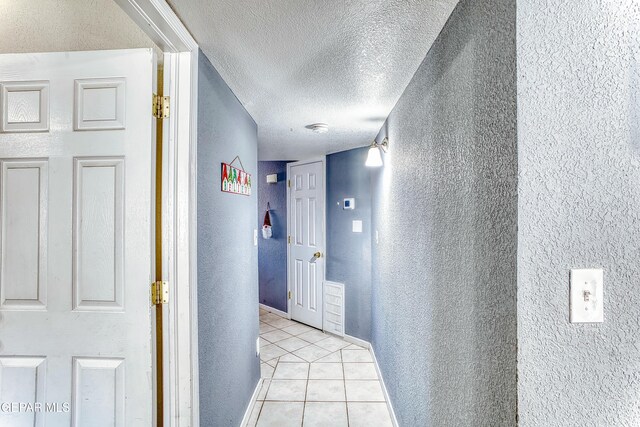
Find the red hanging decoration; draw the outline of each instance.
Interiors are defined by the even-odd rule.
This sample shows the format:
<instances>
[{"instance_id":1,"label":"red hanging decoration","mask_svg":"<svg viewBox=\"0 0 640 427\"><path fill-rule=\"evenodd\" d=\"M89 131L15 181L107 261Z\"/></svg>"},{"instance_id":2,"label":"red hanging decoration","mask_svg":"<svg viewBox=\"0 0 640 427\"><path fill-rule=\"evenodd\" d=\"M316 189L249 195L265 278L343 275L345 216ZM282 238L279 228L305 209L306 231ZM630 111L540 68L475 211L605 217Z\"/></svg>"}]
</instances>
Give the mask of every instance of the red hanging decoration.
<instances>
[{"instance_id":1,"label":"red hanging decoration","mask_svg":"<svg viewBox=\"0 0 640 427\"><path fill-rule=\"evenodd\" d=\"M265 214L263 226L267 226L271 227L272 225L271 223L269 211L267 210Z\"/></svg>"},{"instance_id":2,"label":"red hanging decoration","mask_svg":"<svg viewBox=\"0 0 640 427\"><path fill-rule=\"evenodd\" d=\"M264 219L262 230L262 234L264 239L268 239L272 237L272 228L270 216L270 206L268 202L267 204L267 208Z\"/></svg>"}]
</instances>

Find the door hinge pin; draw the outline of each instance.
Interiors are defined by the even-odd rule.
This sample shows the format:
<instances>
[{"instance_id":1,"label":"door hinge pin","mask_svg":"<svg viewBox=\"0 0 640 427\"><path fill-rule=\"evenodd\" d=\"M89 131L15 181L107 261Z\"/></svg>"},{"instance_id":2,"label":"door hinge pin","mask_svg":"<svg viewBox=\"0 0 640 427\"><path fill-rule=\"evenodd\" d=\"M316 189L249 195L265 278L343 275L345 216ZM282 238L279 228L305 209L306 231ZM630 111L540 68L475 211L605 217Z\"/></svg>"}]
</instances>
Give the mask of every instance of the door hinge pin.
<instances>
[{"instance_id":1,"label":"door hinge pin","mask_svg":"<svg viewBox=\"0 0 640 427\"><path fill-rule=\"evenodd\" d=\"M170 107L170 100L168 96L164 96L153 94L153 115L155 118L162 119L169 117Z\"/></svg>"},{"instance_id":2,"label":"door hinge pin","mask_svg":"<svg viewBox=\"0 0 640 427\"><path fill-rule=\"evenodd\" d=\"M169 287L168 282L164 281L156 281L151 284L151 301L152 305L156 305L165 304L169 302Z\"/></svg>"}]
</instances>

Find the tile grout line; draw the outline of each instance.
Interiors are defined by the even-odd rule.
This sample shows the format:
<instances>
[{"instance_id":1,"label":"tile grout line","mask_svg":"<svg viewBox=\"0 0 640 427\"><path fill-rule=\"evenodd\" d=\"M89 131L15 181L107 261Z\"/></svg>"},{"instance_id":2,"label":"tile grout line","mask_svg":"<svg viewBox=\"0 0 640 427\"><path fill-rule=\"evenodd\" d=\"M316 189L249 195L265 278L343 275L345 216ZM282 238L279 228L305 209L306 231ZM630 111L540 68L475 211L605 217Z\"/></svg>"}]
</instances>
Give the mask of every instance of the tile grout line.
<instances>
[{"instance_id":1,"label":"tile grout line","mask_svg":"<svg viewBox=\"0 0 640 427\"><path fill-rule=\"evenodd\" d=\"M307 377L305 389L305 395L303 405L303 410L301 426L304 426L304 420L306 409L307 399L309 380L310 366L310 362L308 365L309 365L307 369Z\"/></svg>"},{"instance_id":2,"label":"tile grout line","mask_svg":"<svg viewBox=\"0 0 640 427\"><path fill-rule=\"evenodd\" d=\"M257 417L256 418L254 426L250 426L253 427L255 427L257 424L260 418L260 416L262 413L263 407L264 409L264 404L265 400L263 400L261 403L260 409ZM266 399L266 393L265 395L265 399ZM259 403L257 402L257 400L255 404ZM263 385L264 387L264 382Z\"/></svg>"},{"instance_id":3,"label":"tile grout line","mask_svg":"<svg viewBox=\"0 0 640 427\"><path fill-rule=\"evenodd\" d=\"M343 374L343 383L345 394L345 410L347 418L347 426L350 426L349 409L347 400L346 383L346 375L344 363L343 349L340 350L340 355L341 363Z\"/></svg>"},{"instance_id":4,"label":"tile grout line","mask_svg":"<svg viewBox=\"0 0 640 427\"><path fill-rule=\"evenodd\" d=\"M258 416L256 420L256 426L260 419L266 402L296 403L295 401L287 400L268 400L267 396L274 378L275 373L278 367L282 363L302 363L300 362L281 362L280 359L285 356L291 355L301 360L307 364L307 368L304 400L303 401L302 424L304 424L308 399L308 388L310 380L310 369L312 363L333 363L331 362L318 362L318 360L328 357L336 353L339 357L343 375L344 401L323 400L317 402L324 403L340 403L344 405L348 425L350 425L349 411L346 390L346 380L345 363L360 364L367 364L372 362L364 361L344 362L343 351L349 344L332 351L317 344L317 343L326 339L335 338L330 334L323 334L327 337L315 342L310 342L298 337L309 332L305 331L296 335L289 333L278 327L270 325L267 321L260 321L275 328L274 331L269 331L264 333L281 331L292 336L273 343L265 339L266 342L279 348L286 353L263 362L269 366L267 362L277 359L270 378L264 378L263 380L269 379L269 385L266 390L264 396ZM329 353L311 360L308 360L296 355L294 352L313 345ZM308 344L293 351L290 351L277 345L277 342L283 341L295 337L296 337ZM383 403L386 401L365 400L354 402L361 403ZM354 381L380 381L376 374L376 379L365 379L367 378L354 379ZM319 380L331 380L326 378ZM284 328L293 326L289 325Z\"/></svg>"},{"instance_id":5,"label":"tile grout line","mask_svg":"<svg viewBox=\"0 0 640 427\"><path fill-rule=\"evenodd\" d=\"M260 411L256 420L256 427L258 423L262 414L262 412L264 408L265 403L267 400L267 395L270 388L274 373L277 366L279 362L279 357L277 361L276 359L276 366L273 367L273 371L269 380L269 386L268 384L266 391L265 389L264 399L261 406ZM264 384L264 378L263 380L263 386ZM272 360L274 359L269 359Z\"/></svg>"}]
</instances>

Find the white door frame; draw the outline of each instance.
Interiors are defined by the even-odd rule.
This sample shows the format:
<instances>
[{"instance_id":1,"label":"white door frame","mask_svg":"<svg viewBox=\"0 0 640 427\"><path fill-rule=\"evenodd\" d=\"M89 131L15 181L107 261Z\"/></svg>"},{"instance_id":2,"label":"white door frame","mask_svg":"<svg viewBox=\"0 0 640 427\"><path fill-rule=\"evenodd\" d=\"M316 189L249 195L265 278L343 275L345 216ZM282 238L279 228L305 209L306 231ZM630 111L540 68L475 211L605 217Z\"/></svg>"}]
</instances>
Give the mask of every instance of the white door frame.
<instances>
[{"instance_id":1,"label":"white door frame","mask_svg":"<svg viewBox=\"0 0 640 427\"><path fill-rule=\"evenodd\" d=\"M325 196L325 204L322 219L324 247L323 253L325 258L327 257L326 220L326 213L328 200L326 196L326 185L327 181L326 166L326 156L322 156L306 160L287 163L287 192L286 196L287 206L287 237L290 238L291 234L291 216L290 195L291 190L290 183L290 171L291 167L318 162L322 162L322 171L323 175L322 186L322 191ZM288 319L291 319L291 300L288 296L292 289L291 285L290 268L289 268L291 244L287 242L286 272L287 270L287 311ZM324 280L326 280L326 258L323 267L323 283L321 283L323 300L322 303L322 327L324 330Z\"/></svg>"},{"instance_id":2,"label":"white door frame","mask_svg":"<svg viewBox=\"0 0 640 427\"><path fill-rule=\"evenodd\" d=\"M162 216L163 278L170 283L170 301L163 330L165 344L163 354L164 366L164 425L172 427L197 427L199 423L197 290L197 219L196 215L197 189L196 175L197 149L198 60L199 46L165 0L115 0L122 8L164 53L164 65L165 81L169 80L169 87L164 86L164 96L170 96L171 109L170 116L163 125L163 196Z\"/></svg>"}]
</instances>

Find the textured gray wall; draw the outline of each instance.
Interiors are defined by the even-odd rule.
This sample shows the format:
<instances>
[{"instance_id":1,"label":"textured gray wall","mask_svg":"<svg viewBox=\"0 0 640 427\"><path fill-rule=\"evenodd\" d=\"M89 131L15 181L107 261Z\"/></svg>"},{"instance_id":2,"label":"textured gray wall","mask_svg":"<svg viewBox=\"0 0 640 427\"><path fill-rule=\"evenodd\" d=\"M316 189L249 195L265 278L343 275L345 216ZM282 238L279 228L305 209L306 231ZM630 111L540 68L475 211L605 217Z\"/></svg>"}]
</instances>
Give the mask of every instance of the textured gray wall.
<instances>
[{"instance_id":1,"label":"textured gray wall","mask_svg":"<svg viewBox=\"0 0 640 427\"><path fill-rule=\"evenodd\" d=\"M260 375L259 361L255 354L255 343L258 336L258 307L257 248L253 246L253 231L257 223L257 200L255 179L257 171L257 130L254 122L204 55L200 52L198 84L198 159L197 170L198 188L197 225L198 237L198 300L200 420L202 426L239 426ZM238 154L247 171L252 174L254 188L251 196L222 193L221 188L221 162L231 162Z\"/></svg>"},{"instance_id":2,"label":"textured gray wall","mask_svg":"<svg viewBox=\"0 0 640 427\"><path fill-rule=\"evenodd\" d=\"M287 313L287 220L286 161L259 161L258 166L258 175L256 179L258 190L258 230L262 228L268 201L271 208L271 219L273 235L271 239L263 239L260 230L258 249L259 271L259 302ZM278 174L278 180L277 184L266 184L266 178L267 174Z\"/></svg>"},{"instance_id":3,"label":"textured gray wall","mask_svg":"<svg viewBox=\"0 0 640 427\"><path fill-rule=\"evenodd\" d=\"M636 1L564 0L518 0L518 56L519 234L518 267L519 414L521 426L640 426L640 295L638 288L640 237L640 73L640 4ZM601 324L569 324L569 269L600 267L605 269L605 321Z\"/></svg>"},{"instance_id":4,"label":"textured gray wall","mask_svg":"<svg viewBox=\"0 0 640 427\"><path fill-rule=\"evenodd\" d=\"M516 418L516 296L517 216L516 85L515 0L461 0L377 138L388 134L391 148L374 180L374 229L379 229L379 244L373 243L372 341L400 426L514 426Z\"/></svg>"},{"instance_id":5,"label":"textured gray wall","mask_svg":"<svg viewBox=\"0 0 640 427\"><path fill-rule=\"evenodd\" d=\"M364 166L368 150L366 147L333 154L327 156L327 193L326 197L327 209L327 253L326 276L328 280L345 284L345 333L367 341L371 341L371 196L370 169ZM355 197L355 210L343 210L343 198ZM363 220L363 233L352 233L352 220Z\"/></svg>"}]
</instances>

